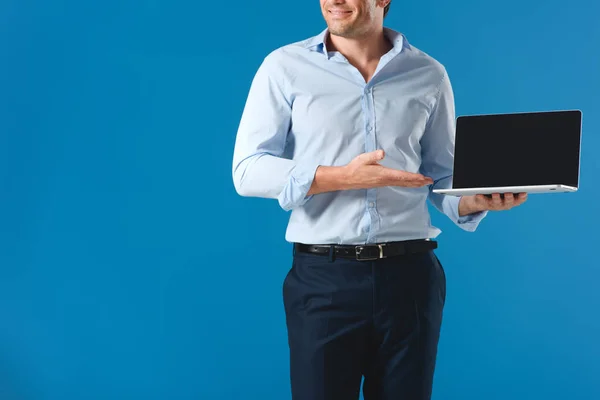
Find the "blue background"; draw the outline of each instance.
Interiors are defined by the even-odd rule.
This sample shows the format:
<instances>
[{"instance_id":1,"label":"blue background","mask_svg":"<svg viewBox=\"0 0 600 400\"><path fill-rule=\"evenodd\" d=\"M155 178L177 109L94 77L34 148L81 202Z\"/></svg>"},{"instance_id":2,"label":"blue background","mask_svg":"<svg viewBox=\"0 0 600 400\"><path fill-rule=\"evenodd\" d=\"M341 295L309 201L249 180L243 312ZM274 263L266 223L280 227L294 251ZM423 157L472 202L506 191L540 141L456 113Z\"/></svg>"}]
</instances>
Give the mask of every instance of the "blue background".
<instances>
[{"instance_id":1,"label":"blue background","mask_svg":"<svg viewBox=\"0 0 600 400\"><path fill-rule=\"evenodd\" d=\"M324 26L317 1L206 2L169 0L40 1L4 0L0 6L0 387L2 400L141 399L289 399L288 356L280 285L291 263L291 248L283 239L288 216L274 200L237 197L231 179L231 160L237 126L250 82L263 57L276 47L317 34ZM435 399L600 399L600 352L598 228L600 117L600 45L599 4L594 0L470 1L394 1L385 25L404 32L410 41L445 64L453 81L458 114L578 108L584 112L580 192L573 194L533 195L520 209L490 214L475 234L461 231L432 209L434 223L443 230L438 253L448 274L448 297L435 382Z\"/></svg>"}]
</instances>

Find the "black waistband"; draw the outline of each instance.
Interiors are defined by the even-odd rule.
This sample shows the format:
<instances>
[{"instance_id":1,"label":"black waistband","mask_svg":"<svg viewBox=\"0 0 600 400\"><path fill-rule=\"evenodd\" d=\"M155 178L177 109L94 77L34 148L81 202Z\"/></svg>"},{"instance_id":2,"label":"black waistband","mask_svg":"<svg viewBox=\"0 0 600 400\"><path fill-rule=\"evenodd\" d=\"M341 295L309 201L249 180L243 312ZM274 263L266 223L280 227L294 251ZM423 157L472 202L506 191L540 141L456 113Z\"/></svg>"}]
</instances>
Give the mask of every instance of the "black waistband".
<instances>
[{"instance_id":1,"label":"black waistband","mask_svg":"<svg viewBox=\"0 0 600 400\"><path fill-rule=\"evenodd\" d=\"M437 242L432 240L425 239L413 240L375 244L355 245L317 245L294 243L295 252L301 252L314 254L318 255L329 256L332 250L335 257L347 258L365 261L416 253L429 251L437 248Z\"/></svg>"}]
</instances>

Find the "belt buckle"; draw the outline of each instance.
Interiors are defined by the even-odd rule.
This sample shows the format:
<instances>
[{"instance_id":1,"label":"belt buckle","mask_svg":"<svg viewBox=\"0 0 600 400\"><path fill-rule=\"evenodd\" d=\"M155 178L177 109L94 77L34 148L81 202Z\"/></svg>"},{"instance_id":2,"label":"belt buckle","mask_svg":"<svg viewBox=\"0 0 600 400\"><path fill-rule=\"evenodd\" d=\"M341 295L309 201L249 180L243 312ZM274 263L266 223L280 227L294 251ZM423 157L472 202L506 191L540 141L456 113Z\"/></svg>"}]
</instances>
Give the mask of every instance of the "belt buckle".
<instances>
[{"instance_id":1,"label":"belt buckle","mask_svg":"<svg viewBox=\"0 0 600 400\"><path fill-rule=\"evenodd\" d=\"M375 245L355 246L356 259L360 261L371 261L386 257L383 254L383 246L385 246L385 244L379 244ZM367 248L371 248L376 246L379 250L379 254L376 256L362 256L362 252Z\"/></svg>"}]
</instances>

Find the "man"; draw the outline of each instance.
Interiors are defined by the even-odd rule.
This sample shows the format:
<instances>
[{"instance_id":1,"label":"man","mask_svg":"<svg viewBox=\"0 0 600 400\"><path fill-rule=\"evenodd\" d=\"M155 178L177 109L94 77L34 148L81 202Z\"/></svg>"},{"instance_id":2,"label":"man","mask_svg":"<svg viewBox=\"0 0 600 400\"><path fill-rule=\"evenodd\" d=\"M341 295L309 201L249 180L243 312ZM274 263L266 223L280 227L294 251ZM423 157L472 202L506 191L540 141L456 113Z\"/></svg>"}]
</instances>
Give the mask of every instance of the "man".
<instances>
[{"instance_id":1,"label":"man","mask_svg":"<svg viewBox=\"0 0 600 400\"><path fill-rule=\"evenodd\" d=\"M365 400L415 400L430 399L446 286L444 271L434 251L440 230L430 225L426 199L464 230L474 231L489 210L505 210L525 202L525 195L452 197L432 193L433 188L451 186L454 139L454 98L447 72L440 63L410 44L405 36L382 25L391 0L319 0L327 28L318 36L277 49L266 57L253 80L238 131L233 158L233 180L239 195L277 199L283 210L292 210L285 239L294 244L293 263L284 281L283 292L289 341L292 395L294 400L358 400L362 378Z\"/></svg>"}]
</instances>

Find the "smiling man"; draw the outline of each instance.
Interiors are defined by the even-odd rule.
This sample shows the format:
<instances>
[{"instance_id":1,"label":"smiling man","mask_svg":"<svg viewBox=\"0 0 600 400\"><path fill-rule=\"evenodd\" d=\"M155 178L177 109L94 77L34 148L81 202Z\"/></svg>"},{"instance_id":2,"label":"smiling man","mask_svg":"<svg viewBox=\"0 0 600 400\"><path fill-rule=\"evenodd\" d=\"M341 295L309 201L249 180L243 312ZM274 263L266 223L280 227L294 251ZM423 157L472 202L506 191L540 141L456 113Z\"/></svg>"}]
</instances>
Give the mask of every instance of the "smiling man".
<instances>
[{"instance_id":1,"label":"smiling man","mask_svg":"<svg viewBox=\"0 0 600 400\"><path fill-rule=\"evenodd\" d=\"M489 210L506 210L523 203L527 198L519 195L454 197L433 193L431 189L451 187L454 144L454 97L445 66L410 44L404 35L382 25L391 0L319 0L327 28L314 37L276 49L265 58L253 80L239 126L233 155L233 181L239 195L277 199L283 209L291 212L285 240L293 244L293 261L282 287L289 341L292 396L294 400L358 400L363 377L365 400L430 400L446 287L444 270L434 251L440 230L430 224L427 200L462 229L473 232Z\"/></svg>"}]
</instances>

